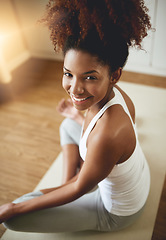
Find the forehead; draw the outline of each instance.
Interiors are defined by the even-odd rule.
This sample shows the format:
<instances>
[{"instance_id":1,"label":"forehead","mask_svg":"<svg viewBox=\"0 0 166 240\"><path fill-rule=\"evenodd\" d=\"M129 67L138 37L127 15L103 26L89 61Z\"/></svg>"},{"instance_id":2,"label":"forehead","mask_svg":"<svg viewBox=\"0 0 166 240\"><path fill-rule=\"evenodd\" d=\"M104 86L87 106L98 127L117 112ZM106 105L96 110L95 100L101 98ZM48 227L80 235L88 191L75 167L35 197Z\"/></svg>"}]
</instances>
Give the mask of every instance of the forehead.
<instances>
[{"instance_id":1,"label":"forehead","mask_svg":"<svg viewBox=\"0 0 166 240\"><path fill-rule=\"evenodd\" d=\"M100 62L99 63L98 58L86 52L79 50L70 49L66 54L64 60L64 67L70 70L71 71L80 71L85 72L89 70L93 70L102 71L103 69L107 69L108 67L104 65Z\"/></svg>"}]
</instances>

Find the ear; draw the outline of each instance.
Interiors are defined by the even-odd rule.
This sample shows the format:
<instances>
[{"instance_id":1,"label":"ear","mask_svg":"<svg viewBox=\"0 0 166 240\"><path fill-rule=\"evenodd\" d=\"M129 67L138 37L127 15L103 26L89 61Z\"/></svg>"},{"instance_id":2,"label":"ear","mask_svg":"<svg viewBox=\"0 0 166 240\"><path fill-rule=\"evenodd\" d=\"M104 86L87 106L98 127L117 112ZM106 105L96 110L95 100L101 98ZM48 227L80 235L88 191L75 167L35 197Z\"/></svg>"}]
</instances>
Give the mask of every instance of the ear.
<instances>
[{"instance_id":1,"label":"ear","mask_svg":"<svg viewBox=\"0 0 166 240\"><path fill-rule=\"evenodd\" d=\"M118 68L115 72L112 73L111 78L111 83L116 84L120 78L122 73L122 68Z\"/></svg>"}]
</instances>

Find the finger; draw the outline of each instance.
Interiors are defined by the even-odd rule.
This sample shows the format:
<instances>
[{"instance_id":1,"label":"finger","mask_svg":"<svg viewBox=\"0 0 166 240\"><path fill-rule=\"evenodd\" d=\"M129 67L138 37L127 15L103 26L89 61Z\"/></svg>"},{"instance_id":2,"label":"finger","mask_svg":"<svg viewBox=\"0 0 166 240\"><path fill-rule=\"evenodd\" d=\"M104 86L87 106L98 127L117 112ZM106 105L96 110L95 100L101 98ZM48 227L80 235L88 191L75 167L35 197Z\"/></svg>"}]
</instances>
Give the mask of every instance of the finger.
<instances>
[{"instance_id":1,"label":"finger","mask_svg":"<svg viewBox=\"0 0 166 240\"><path fill-rule=\"evenodd\" d=\"M67 99L67 103L71 106L73 106L73 104L71 99Z\"/></svg>"},{"instance_id":2,"label":"finger","mask_svg":"<svg viewBox=\"0 0 166 240\"><path fill-rule=\"evenodd\" d=\"M57 108L57 110L61 109L61 108L63 105L65 101L65 99L63 99L58 103Z\"/></svg>"},{"instance_id":3,"label":"finger","mask_svg":"<svg viewBox=\"0 0 166 240\"><path fill-rule=\"evenodd\" d=\"M61 99L61 100L58 105L60 106L63 105L66 100L65 99Z\"/></svg>"}]
</instances>

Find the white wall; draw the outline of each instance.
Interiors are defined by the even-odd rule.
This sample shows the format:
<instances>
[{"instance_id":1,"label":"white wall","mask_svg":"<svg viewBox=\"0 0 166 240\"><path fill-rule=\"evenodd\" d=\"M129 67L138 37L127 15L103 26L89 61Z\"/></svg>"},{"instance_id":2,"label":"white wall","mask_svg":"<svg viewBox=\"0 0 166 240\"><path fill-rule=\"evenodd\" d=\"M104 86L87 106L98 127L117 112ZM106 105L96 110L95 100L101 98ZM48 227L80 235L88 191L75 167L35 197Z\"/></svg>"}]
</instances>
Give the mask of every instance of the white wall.
<instances>
[{"instance_id":1,"label":"white wall","mask_svg":"<svg viewBox=\"0 0 166 240\"><path fill-rule=\"evenodd\" d=\"M154 40L153 52L152 65L157 67L165 69L166 67L166 0L159 0L157 1L156 18L156 34Z\"/></svg>"},{"instance_id":2,"label":"white wall","mask_svg":"<svg viewBox=\"0 0 166 240\"><path fill-rule=\"evenodd\" d=\"M14 11L13 12L13 7L11 1L9 0L1 0L0 3L0 27L1 45L1 49L3 49L3 53L6 60L7 61L9 61L14 58L19 54L26 50L26 47L23 40L20 28L18 23L17 18Z\"/></svg>"},{"instance_id":3,"label":"white wall","mask_svg":"<svg viewBox=\"0 0 166 240\"><path fill-rule=\"evenodd\" d=\"M166 20L166 13L165 15L166 7L166 0L145 0L146 4L147 5L149 9L149 13L151 17L152 26L156 29L155 33L154 31L149 32L149 35L144 39L143 43L143 47L146 51L146 52L141 50L131 49L127 64L126 65L125 69L131 71L141 72L151 74L157 75L166 76L166 26L165 28Z\"/></svg>"},{"instance_id":4,"label":"white wall","mask_svg":"<svg viewBox=\"0 0 166 240\"><path fill-rule=\"evenodd\" d=\"M38 22L42 17L44 13L45 9L45 7L48 1L46 0L14 0L14 2L18 17L20 19L20 23L22 27L24 36L29 50L31 54L33 57L46 58L58 59L62 59L61 57L54 52L53 46L49 38L49 30L43 25L38 23Z\"/></svg>"},{"instance_id":5,"label":"white wall","mask_svg":"<svg viewBox=\"0 0 166 240\"><path fill-rule=\"evenodd\" d=\"M0 0L0 82L9 82L11 79L10 71L20 64L29 57L29 53L26 47L17 18L17 17L14 10L13 11L13 6L11 0Z\"/></svg>"}]
</instances>

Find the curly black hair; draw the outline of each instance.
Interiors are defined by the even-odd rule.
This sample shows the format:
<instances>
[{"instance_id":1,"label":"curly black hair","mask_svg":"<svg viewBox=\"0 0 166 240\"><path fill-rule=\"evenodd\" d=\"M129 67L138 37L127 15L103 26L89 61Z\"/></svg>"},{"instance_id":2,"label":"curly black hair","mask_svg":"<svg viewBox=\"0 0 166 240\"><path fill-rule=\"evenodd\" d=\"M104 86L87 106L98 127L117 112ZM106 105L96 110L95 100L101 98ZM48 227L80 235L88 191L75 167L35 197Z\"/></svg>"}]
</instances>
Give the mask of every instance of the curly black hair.
<instances>
[{"instance_id":1,"label":"curly black hair","mask_svg":"<svg viewBox=\"0 0 166 240\"><path fill-rule=\"evenodd\" d=\"M63 50L64 56L69 49L79 49L85 51L98 57L99 61L110 66L111 72L115 71L119 68L124 66L128 56L128 48L131 46L135 46L141 49L142 48L141 43L143 38L147 36L147 33L151 28L150 18L148 14L148 9L145 5L143 0L69 0L49 0L46 10L46 16L42 19L47 25L51 32L50 36L56 51Z\"/></svg>"}]
</instances>

